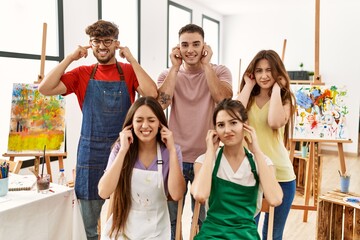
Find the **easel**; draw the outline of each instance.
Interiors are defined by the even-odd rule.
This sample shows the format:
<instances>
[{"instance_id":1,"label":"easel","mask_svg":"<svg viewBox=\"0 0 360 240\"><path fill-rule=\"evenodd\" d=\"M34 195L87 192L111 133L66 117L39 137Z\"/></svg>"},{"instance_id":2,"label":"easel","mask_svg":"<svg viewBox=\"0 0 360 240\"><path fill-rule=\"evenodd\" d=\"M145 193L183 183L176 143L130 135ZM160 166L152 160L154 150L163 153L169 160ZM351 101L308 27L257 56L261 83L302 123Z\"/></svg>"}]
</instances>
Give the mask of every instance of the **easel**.
<instances>
[{"instance_id":1,"label":"easel","mask_svg":"<svg viewBox=\"0 0 360 240\"><path fill-rule=\"evenodd\" d=\"M317 211L317 206L319 191L321 184L321 160L319 154L320 147L320 143L336 143L338 148L339 159L340 167L340 173L345 175L346 171L346 165L343 148L343 143L352 143L352 140L348 139L298 139L292 138L294 139L290 139L290 159L293 160L295 151L295 147L297 142L309 142L309 153L308 162L306 168L305 184L305 188L304 195L305 201L304 205L292 205L291 209L297 209L304 210L303 222L307 222L308 214L309 210L313 211ZM319 38L320 34L319 27L320 29L320 0L315 0L315 66L314 77L313 81L310 85L323 85L319 71L319 56L320 42ZM313 188L314 204L311 206L309 205L311 193L311 187L313 184Z\"/></svg>"},{"instance_id":2,"label":"easel","mask_svg":"<svg viewBox=\"0 0 360 240\"><path fill-rule=\"evenodd\" d=\"M13 153L15 154L9 153L4 153L3 156L5 157L9 157L10 162L15 160L15 157L35 157L34 162L34 169L36 174L39 175L40 158L43 157L43 153ZM50 159L52 157L57 157L58 159L59 165L59 169L64 168L63 160L67 155L67 153L46 153L45 156L45 161L47 173L51 174L50 175L50 180L52 183L52 177Z\"/></svg>"},{"instance_id":3,"label":"easel","mask_svg":"<svg viewBox=\"0 0 360 240\"><path fill-rule=\"evenodd\" d=\"M291 141L290 148L290 159L293 160L295 151L295 147L297 142L309 142L309 155L307 164L306 168L305 185L304 197L305 199L304 205L292 205L292 209L304 210L303 221L307 223L308 211L316 211L320 187L321 185L321 163L319 153L319 143L337 143L339 157L340 169L341 174L345 174L346 170L346 165L344 153L343 148L343 143L350 143L353 141L349 139L333 139L335 140L327 139L296 139L294 138L289 140ZM311 193L313 193L314 199L313 205L309 205L310 201ZM311 186L313 186L313 191L311 191Z\"/></svg>"},{"instance_id":4,"label":"easel","mask_svg":"<svg viewBox=\"0 0 360 240\"><path fill-rule=\"evenodd\" d=\"M5 157L9 157L9 161L14 161L16 156L17 157L35 157L34 164L34 169L36 174L39 175L40 157L43 157L44 154L39 152L40 153L4 153L3 156ZM43 23L42 47L41 57L40 72L40 73L37 80L33 83L38 84L43 80L44 76L44 70L46 54L46 43L47 27L47 23ZM63 158L67 156L66 152L62 153L45 153L44 160L46 164L47 172L50 176L50 180L52 183L52 177L50 159L52 157L57 157L59 162L59 169L64 168L63 162ZM18 161L21 162L22 165L22 161Z\"/></svg>"}]
</instances>

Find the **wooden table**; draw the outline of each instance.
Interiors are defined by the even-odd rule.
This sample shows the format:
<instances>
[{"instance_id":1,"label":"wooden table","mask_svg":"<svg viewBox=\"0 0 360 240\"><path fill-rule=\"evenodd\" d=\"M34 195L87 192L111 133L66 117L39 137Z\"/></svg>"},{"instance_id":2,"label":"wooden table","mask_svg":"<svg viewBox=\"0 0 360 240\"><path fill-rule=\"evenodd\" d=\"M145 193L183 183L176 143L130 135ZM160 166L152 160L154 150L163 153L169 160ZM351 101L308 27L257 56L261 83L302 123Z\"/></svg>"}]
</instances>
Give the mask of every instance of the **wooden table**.
<instances>
[{"instance_id":1,"label":"wooden table","mask_svg":"<svg viewBox=\"0 0 360 240\"><path fill-rule=\"evenodd\" d=\"M305 185L304 196L305 200L304 205L292 205L292 209L304 210L303 222L307 222L308 215L308 211L317 211L318 193L320 188L321 182L321 168L320 164L321 162L319 156L319 143L336 143L338 148L340 171L342 174L346 173L346 165L344 153L343 148L343 143L350 143L353 141L349 139L297 139L293 138L295 139L290 139L291 142L290 147L290 159L293 160L295 151L295 147L297 142L309 142L309 154L308 161L306 169L305 181ZM312 184L313 186L314 205L310 205L311 188ZM333 174L338 174L337 172Z\"/></svg>"}]
</instances>

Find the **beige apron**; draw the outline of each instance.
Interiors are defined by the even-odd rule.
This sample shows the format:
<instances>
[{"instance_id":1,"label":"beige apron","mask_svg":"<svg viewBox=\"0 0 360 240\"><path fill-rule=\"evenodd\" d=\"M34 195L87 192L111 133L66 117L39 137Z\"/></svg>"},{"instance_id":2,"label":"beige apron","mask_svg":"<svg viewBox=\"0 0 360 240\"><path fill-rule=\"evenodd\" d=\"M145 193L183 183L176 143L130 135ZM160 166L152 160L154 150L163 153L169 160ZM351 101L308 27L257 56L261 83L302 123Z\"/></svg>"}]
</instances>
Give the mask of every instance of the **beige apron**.
<instances>
[{"instance_id":1,"label":"beige apron","mask_svg":"<svg viewBox=\"0 0 360 240\"><path fill-rule=\"evenodd\" d=\"M158 143L157 148L158 162L157 160L158 171L153 171L143 170L134 168L132 175L132 188L131 192L132 196L132 206L126 223L125 232L126 237L123 235L117 239L134 239L138 240L143 239L170 239L170 219L167 204L167 198L165 194L162 172L162 158L159 144ZM108 235L112 225L113 216L111 215L106 223L101 239L106 240L110 239Z\"/></svg>"}]
</instances>

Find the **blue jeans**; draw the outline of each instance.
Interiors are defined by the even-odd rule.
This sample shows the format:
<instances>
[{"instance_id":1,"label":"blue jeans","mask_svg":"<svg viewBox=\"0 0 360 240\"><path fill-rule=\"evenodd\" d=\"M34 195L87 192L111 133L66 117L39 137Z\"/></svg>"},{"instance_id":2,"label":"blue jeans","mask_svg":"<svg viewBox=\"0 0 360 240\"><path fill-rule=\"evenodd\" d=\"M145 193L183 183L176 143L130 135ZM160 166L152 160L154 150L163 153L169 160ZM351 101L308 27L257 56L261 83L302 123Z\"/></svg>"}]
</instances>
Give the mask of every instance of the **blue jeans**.
<instances>
[{"instance_id":1,"label":"blue jeans","mask_svg":"<svg viewBox=\"0 0 360 240\"><path fill-rule=\"evenodd\" d=\"M173 201L169 201L168 204L169 211L170 215L171 225L171 240L175 239L176 228L177 214L178 206L178 202ZM183 165L183 175L185 180L186 186L186 190L183 199L184 199L183 203L183 207L185 202L185 197L187 193L188 189L187 187L189 182L192 183L194 179L194 176L193 163L188 163L184 162ZM198 220L199 228L200 228L205 218L205 209L204 205L201 205L200 208L199 218ZM194 210L195 200L191 194L191 207L192 211ZM190 232L190 229L187 230Z\"/></svg>"},{"instance_id":2,"label":"blue jeans","mask_svg":"<svg viewBox=\"0 0 360 240\"><path fill-rule=\"evenodd\" d=\"M296 180L292 180L294 181L286 182L279 182L283 192L283 199L282 204L277 207L275 207L274 215L273 234L273 240L282 240L283 233L286 221L287 218L295 195L296 189ZM265 216L263 226L262 235L262 239L267 239L268 220L269 214L265 212ZM255 218L256 224L258 225L261 212Z\"/></svg>"},{"instance_id":3,"label":"blue jeans","mask_svg":"<svg viewBox=\"0 0 360 240\"><path fill-rule=\"evenodd\" d=\"M80 204L80 208L83 220L86 233L87 237L88 240L98 240L98 234L97 230L98 220L100 217L101 209L104 202L104 200L87 200L79 199Z\"/></svg>"}]
</instances>

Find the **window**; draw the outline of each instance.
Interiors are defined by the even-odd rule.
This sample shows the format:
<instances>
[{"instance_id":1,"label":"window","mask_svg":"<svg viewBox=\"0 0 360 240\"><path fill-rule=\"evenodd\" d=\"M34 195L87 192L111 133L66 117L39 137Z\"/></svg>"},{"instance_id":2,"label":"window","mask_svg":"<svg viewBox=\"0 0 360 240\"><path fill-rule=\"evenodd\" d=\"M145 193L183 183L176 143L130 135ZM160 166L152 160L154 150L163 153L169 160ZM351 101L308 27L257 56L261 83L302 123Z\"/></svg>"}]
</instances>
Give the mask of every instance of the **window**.
<instances>
[{"instance_id":1,"label":"window","mask_svg":"<svg viewBox=\"0 0 360 240\"><path fill-rule=\"evenodd\" d=\"M29 1L17 0L7 1L7 2L1 6L0 23L0 32L4 33L0 39L0 60L2 79L3 77L2 86L0 89L0 93L2 105L2 114L0 118L0 124L5 127L0 128L0 151L3 153L7 151L7 138L9 131L9 125L11 102L13 83L33 83L38 80L41 67L41 62L43 30L44 23L47 23L46 40L46 52L45 69L53 69L64 57L63 28L63 0L35 0ZM44 70L44 73L48 71Z\"/></svg>"},{"instance_id":2,"label":"window","mask_svg":"<svg viewBox=\"0 0 360 240\"><path fill-rule=\"evenodd\" d=\"M130 50L132 54L135 58L139 55L138 42L138 31L138 1L132 0L99 0L99 8L100 12L99 15L99 19L103 19L115 23L119 28L119 40L121 46L127 46ZM118 61L123 60L117 55L116 57Z\"/></svg>"},{"instance_id":3,"label":"window","mask_svg":"<svg viewBox=\"0 0 360 240\"><path fill-rule=\"evenodd\" d=\"M169 56L171 52L171 49L179 43L178 32L180 28L192 22L192 10L184 7L176 3L169 1L168 10L168 40L167 65L169 68Z\"/></svg>"},{"instance_id":4,"label":"window","mask_svg":"<svg viewBox=\"0 0 360 240\"><path fill-rule=\"evenodd\" d=\"M213 19L204 15L203 14L202 24L205 34L205 41L211 48L213 52L212 61L212 63L217 64L219 64L219 46L220 26L219 21Z\"/></svg>"},{"instance_id":5,"label":"window","mask_svg":"<svg viewBox=\"0 0 360 240\"><path fill-rule=\"evenodd\" d=\"M26 1L18 0L13 0L2 5L2 14L0 14L0 22L9 24L0 24L0 31L7 34L0 38L0 57L10 57L36 59L40 59L42 48L43 23L47 23L46 46L46 55L53 57L50 59L59 61L63 56L63 41L61 40L63 35L62 16L62 0L47 0L49 1L39 0Z\"/></svg>"}]
</instances>

